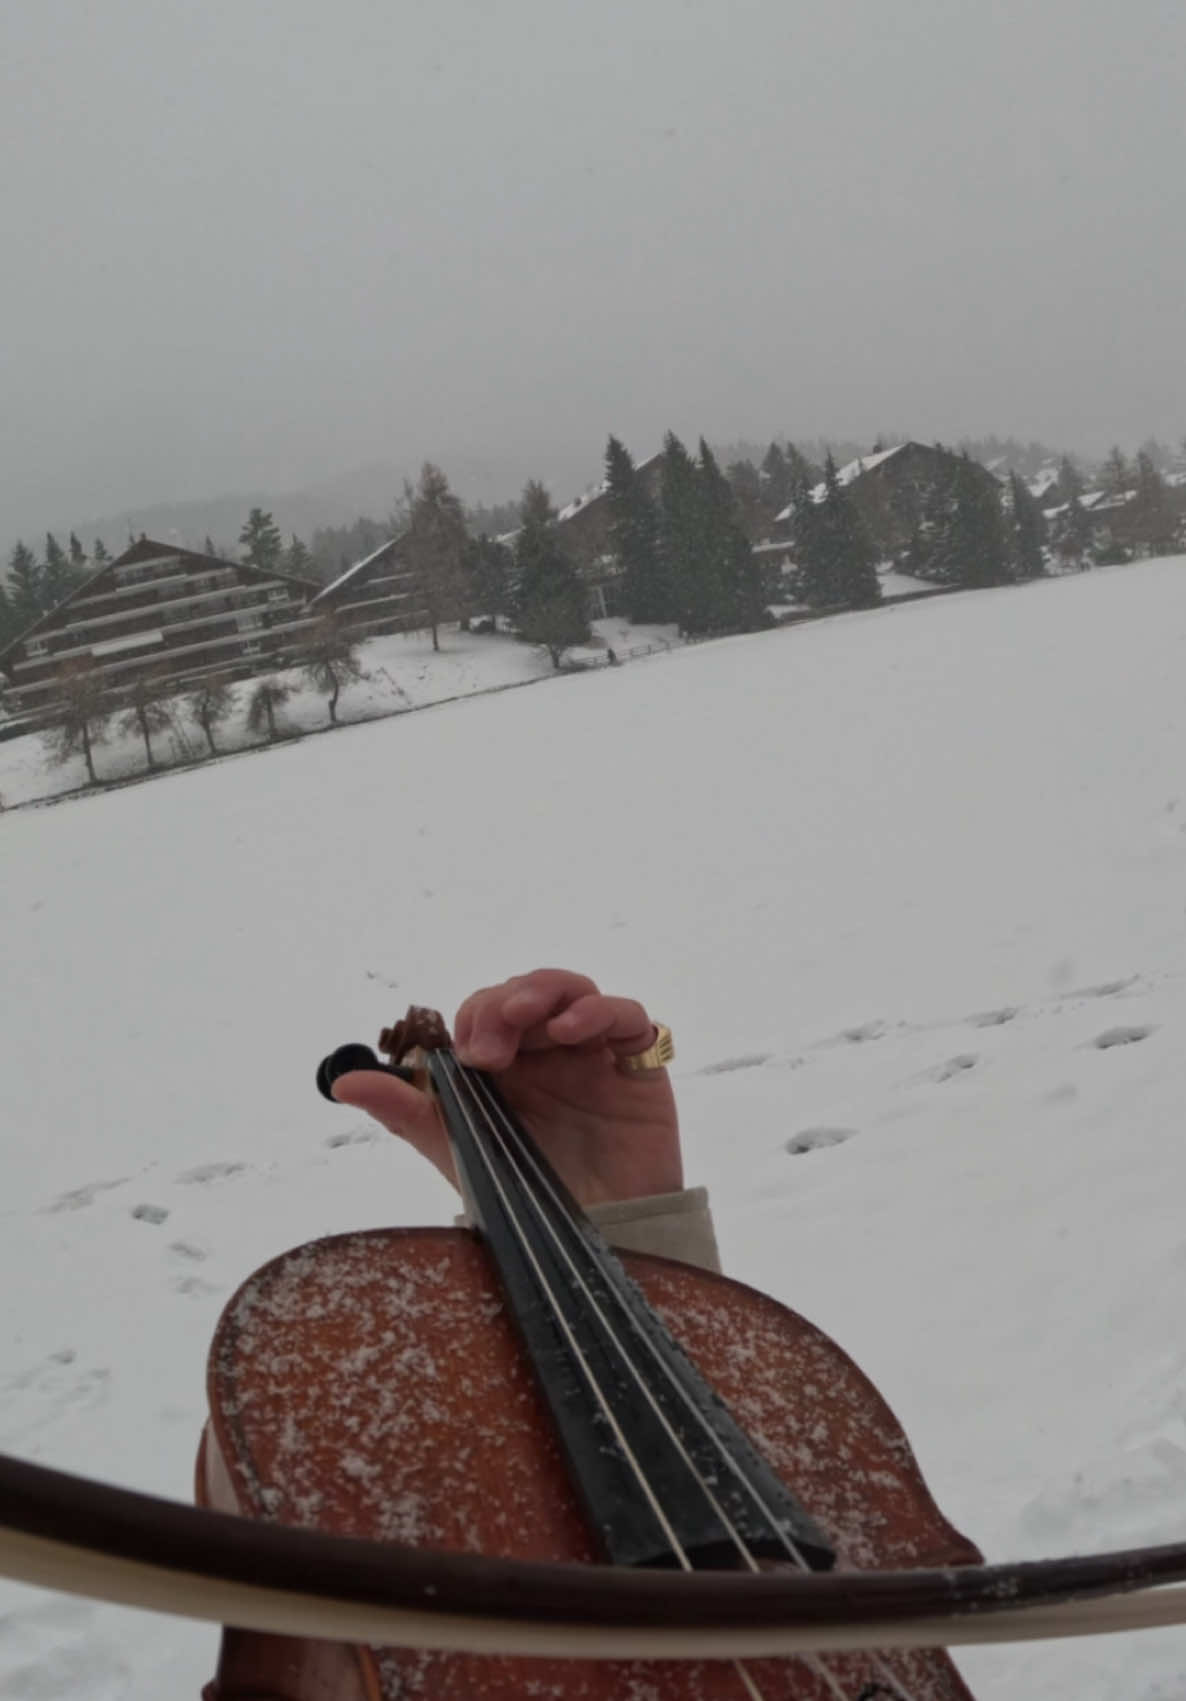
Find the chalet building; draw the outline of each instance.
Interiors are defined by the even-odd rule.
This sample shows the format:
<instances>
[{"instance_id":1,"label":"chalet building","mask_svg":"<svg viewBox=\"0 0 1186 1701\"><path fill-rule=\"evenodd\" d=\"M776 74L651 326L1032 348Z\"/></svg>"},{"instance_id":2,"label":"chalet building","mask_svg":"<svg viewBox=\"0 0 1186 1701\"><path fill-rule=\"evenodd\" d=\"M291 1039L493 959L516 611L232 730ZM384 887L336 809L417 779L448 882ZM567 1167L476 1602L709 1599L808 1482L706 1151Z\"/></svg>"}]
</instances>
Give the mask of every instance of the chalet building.
<instances>
[{"instance_id":1,"label":"chalet building","mask_svg":"<svg viewBox=\"0 0 1186 1701\"><path fill-rule=\"evenodd\" d=\"M428 624L428 616L417 598L414 575L405 557L407 536L406 532L393 538L349 568L312 597L309 612L315 616L333 612L349 631L359 637L421 629Z\"/></svg>"},{"instance_id":2,"label":"chalet building","mask_svg":"<svg viewBox=\"0 0 1186 1701\"><path fill-rule=\"evenodd\" d=\"M143 537L120 556L91 574L66 600L44 615L0 653L8 706L15 713L33 716L53 704L59 673L72 662L93 665L118 690L144 669L182 688L211 673L255 674L282 660L311 622L305 606L316 583L180 549Z\"/></svg>"},{"instance_id":3,"label":"chalet building","mask_svg":"<svg viewBox=\"0 0 1186 1701\"><path fill-rule=\"evenodd\" d=\"M607 484L602 481L568 504L557 516L566 549L586 579L590 597L590 612L595 619L620 612L617 600L621 569L610 547L611 515ZM656 454L636 466L636 473L651 499L657 503L659 496L662 455Z\"/></svg>"},{"instance_id":4,"label":"chalet building","mask_svg":"<svg viewBox=\"0 0 1186 1701\"><path fill-rule=\"evenodd\" d=\"M891 559L906 550L916 532L947 491L963 458L949 449L910 441L857 459L839 469L839 482L849 490L882 559ZM792 509L788 506L776 518L772 549L789 539ZM989 470L973 461L974 474L998 495L1001 484ZM825 487L821 482L811 492L813 501L823 501Z\"/></svg>"}]
</instances>

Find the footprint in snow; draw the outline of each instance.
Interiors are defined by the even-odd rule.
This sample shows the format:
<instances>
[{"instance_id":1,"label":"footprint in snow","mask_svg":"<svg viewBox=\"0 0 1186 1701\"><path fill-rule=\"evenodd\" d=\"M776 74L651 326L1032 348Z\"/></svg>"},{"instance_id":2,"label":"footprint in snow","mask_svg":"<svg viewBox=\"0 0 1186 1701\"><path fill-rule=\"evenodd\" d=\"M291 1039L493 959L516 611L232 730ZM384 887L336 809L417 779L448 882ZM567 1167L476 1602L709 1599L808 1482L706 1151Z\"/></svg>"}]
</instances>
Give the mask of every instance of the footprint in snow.
<instances>
[{"instance_id":1,"label":"footprint in snow","mask_svg":"<svg viewBox=\"0 0 1186 1701\"><path fill-rule=\"evenodd\" d=\"M202 1297L220 1292L218 1285L210 1283L197 1276L178 1277L171 1285L174 1292L184 1295Z\"/></svg>"},{"instance_id":2,"label":"footprint in snow","mask_svg":"<svg viewBox=\"0 0 1186 1701\"><path fill-rule=\"evenodd\" d=\"M1020 1014L1020 1007L1006 1006L998 1009L982 1012L967 1018L967 1024L979 1028L986 1028L1005 1025L1013 1021Z\"/></svg>"},{"instance_id":3,"label":"footprint in snow","mask_svg":"<svg viewBox=\"0 0 1186 1701\"><path fill-rule=\"evenodd\" d=\"M726 1058L705 1066L695 1073L702 1075L709 1075L737 1071L761 1066L769 1060L771 1053L755 1053Z\"/></svg>"},{"instance_id":4,"label":"footprint in snow","mask_svg":"<svg viewBox=\"0 0 1186 1701\"><path fill-rule=\"evenodd\" d=\"M169 1213L166 1208L151 1204L145 1203L133 1207L130 1213L133 1218L158 1226L167 1220Z\"/></svg>"},{"instance_id":5,"label":"footprint in snow","mask_svg":"<svg viewBox=\"0 0 1186 1701\"><path fill-rule=\"evenodd\" d=\"M844 1029L828 1043L862 1044L879 1039L885 1035L888 1030L888 1024L882 1020L873 1020L866 1023Z\"/></svg>"},{"instance_id":6,"label":"footprint in snow","mask_svg":"<svg viewBox=\"0 0 1186 1701\"><path fill-rule=\"evenodd\" d=\"M939 1084L952 1080L972 1069L979 1063L979 1056L968 1053L955 1055L927 1073L925 1078Z\"/></svg>"},{"instance_id":7,"label":"footprint in snow","mask_svg":"<svg viewBox=\"0 0 1186 1701\"><path fill-rule=\"evenodd\" d=\"M99 1194L125 1184L129 1178L117 1178L112 1180L94 1182L62 1193L44 1209L46 1214L84 1209L92 1205Z\"/></svg>"},{"instance_id":8,"label":"footprint in snow","mask_svg":"<svg viewBox=\"0 0 1186 1701\"><path fill-rule=\"evenodd\" d=\"M1120 1026L1109 1029L1096 1036L1090 1043L1092 1048L1104 1050L1139 1042L1151 1036L1157 1029L1152 1025L1136 1025L1134 1026Z\"/></svg>"},{"instance_id":9,"label":"footprint in snow","mask_svg":"<svg viewBox=\"0 0 1186 1701\"><path fill-rule=\"evenodd\" d=\"M1137 984L1139 977L1135 975L1130 976L1076 989L1065 996L1073 998L1105 998L1119 995Z\"/></svg>"},{"instance_id":10,"label":"footprint in snow","mask_svg":"<svg viewBox=\"0 0 1186 1701\"><path fill-rule=\"evenodd\" d=\"M324 1140L325 1147L329 1149L337 1149L350 1146L373 1144L385 1137L377 1130L363 1128L331 1135Z\"/></svg>"},{"instance_id":11,"label":"footprint in snow","mask_svg":"<svg viewBox=\"0 0 1186 1701\"><path fill-rule=\"evenodd\" d=\"M182 1240L178 1240L170 1244L169 1250L188 1261L200 1262L205 1260L209 1254L203 1248L193 1243Z\"/></svg>"},{"instance_id":12,"label":"footprint in snow","mask_svg":"<svg viewBox=\"0 0 1186 1701\"><path fill-rule=\"evenodd\" d=\"M803 1155L813 1151L840 1144L856 1136L859 1130L853 1128L820 1126L804 1129L786 1141L783 1150L792 1155Z\"/></svg>"},{"instance_id":13,"label":"footprint in snow","mask_svg":"<svg viewBox=\"0 0 1186 1701\"><path fill-rule=\"evenodd\" d=\"M179 1185L204 1185L214 1181L224 1179L244 1171L247 1167L243 1162L216 1162L198 1166L176 1176L175 1179Z\"/></svg>"}]
</instances>

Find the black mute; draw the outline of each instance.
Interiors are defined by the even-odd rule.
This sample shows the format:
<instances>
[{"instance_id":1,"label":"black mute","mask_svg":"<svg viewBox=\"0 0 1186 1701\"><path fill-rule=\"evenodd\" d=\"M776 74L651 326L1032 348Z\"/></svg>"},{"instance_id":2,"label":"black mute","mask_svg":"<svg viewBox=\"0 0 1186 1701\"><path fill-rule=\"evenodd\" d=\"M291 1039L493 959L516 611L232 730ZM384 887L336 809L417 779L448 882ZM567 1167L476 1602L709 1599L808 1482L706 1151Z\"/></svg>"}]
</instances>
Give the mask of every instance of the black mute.
<instances>
[{"instance_id":1,"label":"black mute","mask_svg":"<svg viewBox=\"0 0 1186 1701\"><path fill-rule=\"evenodd\" d=\"M413 1081L414 1075L412 1069L382 1063L370 1047L360 1043L342 1045L319 1063L316 1075L316 1085L322 1096L331 1102L337 1103L332 1091L333 1082L347 1073L361 1071L385 1073L407 1082Z\"/></svg>"}]
</instances>

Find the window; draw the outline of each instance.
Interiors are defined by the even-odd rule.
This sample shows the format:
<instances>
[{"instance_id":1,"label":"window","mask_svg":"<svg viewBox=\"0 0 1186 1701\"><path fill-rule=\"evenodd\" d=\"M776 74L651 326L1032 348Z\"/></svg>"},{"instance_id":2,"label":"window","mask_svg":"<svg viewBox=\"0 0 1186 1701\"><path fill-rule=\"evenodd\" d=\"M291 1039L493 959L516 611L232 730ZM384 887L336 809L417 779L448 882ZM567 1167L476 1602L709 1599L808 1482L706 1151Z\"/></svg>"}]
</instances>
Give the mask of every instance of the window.
<instances>
[{"instance_id":1,"label":"window","mask_svg":"<svg viewBox=\"0 0 1186 1701\"><path fill-rule=\"evenodd\" d=\"M46 639L42 637L34 637L27 641L26 650L29 658L45 656L46 651Z\"/></svg>"}]
</instances>

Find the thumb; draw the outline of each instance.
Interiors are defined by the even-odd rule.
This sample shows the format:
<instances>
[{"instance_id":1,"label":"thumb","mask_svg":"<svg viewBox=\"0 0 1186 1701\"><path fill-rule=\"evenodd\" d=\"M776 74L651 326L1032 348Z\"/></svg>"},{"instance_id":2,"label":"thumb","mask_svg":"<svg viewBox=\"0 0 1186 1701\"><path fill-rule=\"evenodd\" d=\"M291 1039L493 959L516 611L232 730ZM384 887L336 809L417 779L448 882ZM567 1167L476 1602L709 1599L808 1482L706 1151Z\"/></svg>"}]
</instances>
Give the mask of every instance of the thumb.
<instances>
[{"instance_id":1,"label":"thumb","mask_svg":"<svg viewBox=\"0 0 1186 1701\"><path fill-rule=\"evenodd\" d=\"M334 1081L331 1088L335 1101L365 1112L390 1132L405 1139L453 1182L454 1173L448 1141L436 1110L435 1102L429 1094L393 1076L374 1070L349 1071Z\"/></svg>"}]
</instances>

